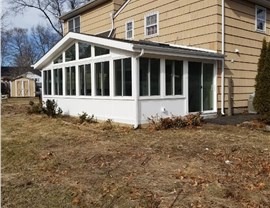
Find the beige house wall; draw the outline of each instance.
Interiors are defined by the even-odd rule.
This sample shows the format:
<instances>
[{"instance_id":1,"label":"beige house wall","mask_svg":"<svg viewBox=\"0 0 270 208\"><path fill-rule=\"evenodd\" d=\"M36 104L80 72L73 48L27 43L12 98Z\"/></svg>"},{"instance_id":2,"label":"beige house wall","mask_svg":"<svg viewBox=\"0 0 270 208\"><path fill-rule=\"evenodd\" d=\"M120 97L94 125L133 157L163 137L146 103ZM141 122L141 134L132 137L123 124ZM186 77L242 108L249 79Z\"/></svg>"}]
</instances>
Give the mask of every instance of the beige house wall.
<instances>
[{"instance_id":1,"label":"beige house wall","mask_svg":"<svg viewBox=\"0 0 270 208\"><path fill-rule=\"evenodd\" d=\"M125 38L125 23L129 20L134 20L134 40L146 40L153 41L198 47L214 50L217 50L218 34L217 30L218 28L218 0L183 0L179 1L173 0L131 0L121 13L115 18L116 38ZM146 38L144 34L144 16L151 12L159 12L159 35L151 38Z\"/></svg>"},{"instance_id":2,"label":"beige house wall","mask_svg":"<svg viewBox=\"0 0 270 208\"><path fill-rule=\"evenodd\" d=\"M254 84L255 86L255 78L257 74L257 66L263 39L264 37L268 42L270 38L269 34L270 30L270 9L267 10L267 26L266 33L257 32L255 29L255 11L256 5L247 1L241 0L226 0L225 7L225 79L225 107L228 107L228 78L233 77L233 97L234 101L233 106L236 108L246 108L248 103L249 95L255 91ZM218 49L221 53L221 22L219 22L219 29L220 33L219 36ZM221 1L219 1L219 16L221 16ZM238 48L239 53L234 52ZM218 82L220 84L220 76ZM218 92L221 91L220 86ZM220 98L220 92L218 97ZM220 107L220 101L218 106Z\"/></svg>"},{"instance_id":3,"label":"beige house wall","mask_svg":"<svg viewBox=\"0 0 270 208\"><path fill-rule=\"evenodd\" d=\"M92 34L97 34L105 32L110 30L112 26L111 16L111 13L115 13L121 6L123 4L124 0L113 0L98 6L85 12L80 15L80 31L81 33ZM65 35L68 31L68 20L64 22L64 33Z\"/></svg>"}]
</instances>

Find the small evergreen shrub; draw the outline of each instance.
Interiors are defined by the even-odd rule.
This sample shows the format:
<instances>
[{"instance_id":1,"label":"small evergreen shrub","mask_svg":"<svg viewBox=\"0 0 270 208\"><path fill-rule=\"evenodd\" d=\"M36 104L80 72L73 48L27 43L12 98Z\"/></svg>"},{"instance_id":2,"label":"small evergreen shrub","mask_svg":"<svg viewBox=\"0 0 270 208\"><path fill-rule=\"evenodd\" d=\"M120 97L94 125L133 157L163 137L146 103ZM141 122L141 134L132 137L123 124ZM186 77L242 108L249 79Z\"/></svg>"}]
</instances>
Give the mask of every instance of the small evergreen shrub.
<instances>
[{"instance_id":1,"label":"small evergreen shrub","mask_svg":"<svg viewBox=\"0 0 270 208\"><path fill-rule=\"evenodd\" d=\"M258 73L256 77L255 94L254 100L253 103L255 110L260 114L261 118L265 123L270 124L270 41L267 46L267 43L265 39L263 41L263 45L261 51L261 53L258 64Z\"/></svg>"},{"instance_id":2,"label":"small evergreen shrub","mask_svg":"<svg viewBox=\"0 0 270 208\"><path fill-rule=\"evenodd\" d=\"M86 112L82 112L82 114L79 114L80 124L81 122L81 124L85 122L90 123L97 123L97 120L95 119L93 113L92 116L89 116Z\"/></svg>"},{"instance_id":3,"label":"small evergreen shrub","mask_svg":"<svg viewBox=\"0 0 270 208\"><path fill-rule=\"evenodd\" d=\"M161 130L170 129L172 128L177 129L186 127L191 126L201 126L203 122L203 118L200 113L196 114L191 114L183 117L179 116L175 116L164 118L157 116L152 116L148 118L148 121L150 125L150 129L151 128L155 130Z\"/></svg>"},{"instance_id":4,"label":"small evergreen shrub","mask_svg":"<svg viewBox=\"0 0 270 208\"><path fill-rule=\"evenodd\" d=\"M60 116L63 112L61 108L59 107L58 106L55 100L54 99L52 100L48 100L50 99L46 100L45 105L44 107L43 105L43 112L50 117L55 117Z\"/></svg>"}]
</instances>

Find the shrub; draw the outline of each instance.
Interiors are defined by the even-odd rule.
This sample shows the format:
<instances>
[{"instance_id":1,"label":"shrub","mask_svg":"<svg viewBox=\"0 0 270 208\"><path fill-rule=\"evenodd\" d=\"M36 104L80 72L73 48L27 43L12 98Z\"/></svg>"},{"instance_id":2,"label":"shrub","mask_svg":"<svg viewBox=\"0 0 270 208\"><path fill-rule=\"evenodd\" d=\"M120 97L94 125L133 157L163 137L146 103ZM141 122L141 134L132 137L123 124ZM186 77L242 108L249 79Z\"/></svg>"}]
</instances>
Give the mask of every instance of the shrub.
<instances>
[{"instance_id":1,"label":"shrub","mask_svg":"<svg viewBox=\"0 0 270 208\"><path fill-rule=\"evenodd\" d=\"M97 120L95 119L93 113L92 116L89 116L86 112L82 112L81 116L79 113L80 124L81 122L81 124L85 122L90 123L97 123Z\"/></svg>"},{"instance_id":2,"label":"shrub","mask_svg":"<svg viewBox=\"0 0 270 208\"><path fill-rule=\"evenodd\" d=\"M264 39L260 57L258 64L258 73L256 77L255 94L254 100L253 102L255 110L261 115L261 119L266 123L270 123L270 91L269 93L270 85L270 43L267 44L266 40Z\"/></svg>"},{"instance_id":3,"label":"shrub","mask_svg":"<svg viewBox=\"0 0 270 208\"><path fill-rule=\"evenodd\" d=\"M32 101L29 102L30 107L28 109L28 113L33 114L39 114L44 113L50 117L53 117L60 116L63 112L61 108L59 108L55 100L48 100L44 103L40 102L36 104Z\"/></svg>"},{"instance_id":4,"label":"shrub","mask_svg":"<svg viewBox=\"0 0 270 208\"><path fill-rule=\"evenodd\" d=\"M43 111L42 103L40 103L40 102L36 104L31 100L30 102L29 100L29 104L30 106L27 110L28 113L31 114L41 114Z\"/></svg>"},{"instance_id":5,"label":"shrub","mask_svg":"<svg viewBox=\"0 0 270 208\"><path fill-rule=\"evenodd\" d=\"M105 130L111 130L113 127L112 119L107 119L103 124L103 125L102 129Z\"/></svg>"},{"instance_id":6,"label":"shrub","mask_svg":"<svg viewBox=\"0 0 270 208\"><path fill-rule=\"evenodd\" d=\"M63 112L61 108L59 107L58 106L55 100L48 100L50 99L46 100L45 105L44 107L43 105L43 112L50 117L55 117L60 116Z\"/></svg>"},{"instance_id":7,"label":"shrub","mask_svg":"<svg viewBox=\"0 0 270 208\"><path fill-rule=\"evenodd\" d=\"M150 125L150 127L156 130L161 130L174 128L177 129L189 126L199 126L202 124L203 120L200 113L196 114L191 114L183 117L179 116L175 116L164 118L162 118L157 115L158 116L153 116L147 119Z\"/></svg>"}]
</instances>

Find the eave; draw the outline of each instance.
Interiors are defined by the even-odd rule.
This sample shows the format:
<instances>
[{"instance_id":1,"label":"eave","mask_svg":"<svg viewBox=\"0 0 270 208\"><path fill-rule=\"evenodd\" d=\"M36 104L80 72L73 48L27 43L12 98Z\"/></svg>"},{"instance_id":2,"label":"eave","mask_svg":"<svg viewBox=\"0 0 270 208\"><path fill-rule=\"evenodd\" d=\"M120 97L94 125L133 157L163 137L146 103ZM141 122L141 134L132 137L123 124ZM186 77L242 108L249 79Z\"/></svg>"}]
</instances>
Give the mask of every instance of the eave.
<instances>
[{"instance_id":1,"label":"eave","mask_svg":"<svg viewBox=\"0 0 270 208\"><path fill-rule=\"evenodd\" d=\"M64 21L79 15L84 12L98 6L99 5L104 3L108 1L111 1L109 0L90 0L89 2L75 9L70 11L59 17L59 19Z\"/></svg>"},{"instance_id":2,"label":"eave","mask_svg":"<svg viewBox=\"0 0 270 208\"><path fill-rule=\"evenodd\" d=\"M257 4L255 5L260 5L265 7L270 8L270 0L249 0L248 1Z\"/></svg>"}]
</instances>

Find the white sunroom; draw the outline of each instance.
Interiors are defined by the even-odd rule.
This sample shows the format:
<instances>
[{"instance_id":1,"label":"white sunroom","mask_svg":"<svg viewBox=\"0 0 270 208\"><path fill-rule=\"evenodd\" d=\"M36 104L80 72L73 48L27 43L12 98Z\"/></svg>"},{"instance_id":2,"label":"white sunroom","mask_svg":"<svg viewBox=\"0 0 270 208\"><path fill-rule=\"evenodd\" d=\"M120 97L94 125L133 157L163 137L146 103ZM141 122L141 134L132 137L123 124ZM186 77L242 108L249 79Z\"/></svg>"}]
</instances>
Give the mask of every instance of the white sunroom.
<instances>
[{"instance_id":1,"label":"white sunroom","mask_svg":"<svg viewBox=\"0 0 270 208\"><path fill-rule=\"evenodd\" d=\"M70 32L34 65L35 69L41 70L43 79L42 96L43 101L54 99L65 114L76 116L84 112L101 120L111 119L116 122L130 124L136 127L140 124L146 123L148 117L157 115L163 117L174 115L181 116L195 112L210 113L217 114L217 62L223 60L223 56L213 51L173 45L142 41L130 41L106 38Z\"/></svg>"}]
</instances>

